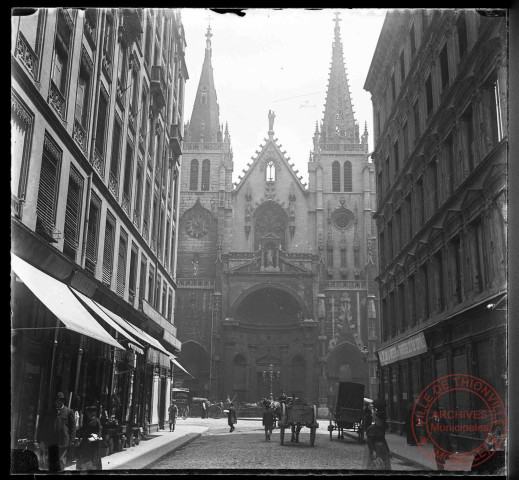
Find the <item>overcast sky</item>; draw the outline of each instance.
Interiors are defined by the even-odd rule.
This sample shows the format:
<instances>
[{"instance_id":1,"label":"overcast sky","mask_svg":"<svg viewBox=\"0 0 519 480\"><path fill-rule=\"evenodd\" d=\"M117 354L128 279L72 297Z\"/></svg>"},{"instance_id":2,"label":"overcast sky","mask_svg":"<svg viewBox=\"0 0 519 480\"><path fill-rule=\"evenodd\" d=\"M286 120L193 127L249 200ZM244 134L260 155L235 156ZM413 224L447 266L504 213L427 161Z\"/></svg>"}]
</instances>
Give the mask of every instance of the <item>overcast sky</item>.
<instances>
[{"instance_id":1,"label":"overcast sky","mask_svg":"<svg viewBox=\"0 0 519 480\"><path fill-rule=\"evenodd\" d=\"M182 9L182 19L186 35L186 60L189 76L186 86L185 105L185 121L190 119L204 57L207 26L209 16L212 30L212 63L220 113L220 122L228 122L234 156L234 168L233 181L237 181L238 176L267 136L269 108L274 110L276 116L274 125L275 137L299 170L305 183L308 179L307 164L316 122L322 122L332 52L334 9L308 10L302 8L277 10L267 9L248 9L244 18L228 13L223 15L203 8ZM340 10L340 25L344 56L354 111L362 133L367 121L369 136L369 150L373 150L372 111L370 95L363 87L387 10L377 9Z\"/></svg>"}]
</instances>

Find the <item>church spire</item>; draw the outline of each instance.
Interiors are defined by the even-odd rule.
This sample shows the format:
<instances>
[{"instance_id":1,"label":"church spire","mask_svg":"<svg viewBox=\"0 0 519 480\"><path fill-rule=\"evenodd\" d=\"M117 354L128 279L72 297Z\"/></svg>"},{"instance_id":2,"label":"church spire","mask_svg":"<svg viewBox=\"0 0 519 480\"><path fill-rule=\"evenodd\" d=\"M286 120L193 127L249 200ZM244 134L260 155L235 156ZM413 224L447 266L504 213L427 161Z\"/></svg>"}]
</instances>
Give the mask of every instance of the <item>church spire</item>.
<instances>
[{"instance_id":1,"label":"church spire","mask_svg":"<svg viewBox=\"0 0 519 480\"><path fill-rule=\"evenodd\" d=\"M196 95L190 122L191 142L200 142L213 143L221 141L222 132L220 131L219 110L213 75L213 69L211 61L212 51L212 44L211 39L213 35L209 24L205 35L206 41L205 56L199 83Z\"/></svg>"},{"instance_id":2,"label":"church spire","mask_svg":"<svg viewBox=\"0 0 519 480\"><path fill-rule=\"evenodd\" d=\"M335 24L334 31L334 41L332 47L332 59L326 99L323 123L321 131L321 138L324 143L336 143L340 142L349 143L358 143L356 131L356 123L354 118L351 99L345 65L344 65L342 41L341 42L339 22L341 21L339 12L336 12L334 20Z\"/></svg>"}]
</instances>

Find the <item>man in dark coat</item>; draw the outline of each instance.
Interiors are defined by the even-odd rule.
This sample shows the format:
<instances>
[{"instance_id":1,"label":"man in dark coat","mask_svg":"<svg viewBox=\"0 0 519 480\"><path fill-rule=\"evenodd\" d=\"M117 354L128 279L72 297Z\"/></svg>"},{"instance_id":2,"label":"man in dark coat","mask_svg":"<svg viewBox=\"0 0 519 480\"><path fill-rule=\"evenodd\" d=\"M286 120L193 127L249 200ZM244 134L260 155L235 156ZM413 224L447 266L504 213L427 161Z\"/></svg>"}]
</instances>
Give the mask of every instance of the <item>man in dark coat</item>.
<instances>
[{"instance_id":1,"label":"man in dark coat","mask_svg":"<svg viewBox=\"0 0 519 480\"><path fill-rule=\"evenodd\" d=\"M46 452L48 456L48 469L55 472L64 470L67 462L67 449L74 444L76 431L74 411L64 405L65 396L62 392L58 392L54 403L54 407L43 420L39 435L38 441L43 444L43 448Z\"/></svg>"},{"instance_id":2,"label":"man in dark coat","mask_svg":"<svg viewBox=\"0 0 519 480\"><path fill-rule=\"evenodd\" d=\"M168 410L168 416L170 432L175 430L176 420L176 419L178 415L178 408L175 402L173 400Z\"/></svg>"},{"instance_id":3,"label":"man in dark coat","mask_svg":"<svg viewBox=\"0 0 519 480\"><path fill-rule=\"evenodd\" d=\"M231 402L228 411L228 424L230 428L230 432L229 433L233 432L235 429L234 424L237 423L236 410L234 406L233 402Z\"/></svg>"},{"instance_id":4,"label":"man in dark coat","mask_svg":"<svg viewBox=\"0 0 519 480\"><path fill-rule=\"evenodd\" d=\"M269 407L271 406L267 404L264 411L263 416L263 421L262 423L265 429L265 441L270 441L270 437L272 433L273 427L275 423L275 416L273 410Z\"/></svg>"},{"instance_id":5,"label":"man in dark coat","mask_svg":"<svg viewBox=\"0 0 519 480\"><path fill-rule=\"evenodd\" d=\"M78 451L78 460L76 466L76 470L102 470L102 463L99 449L102 438L102 428L100 419L95 416L97 410L96 406L90 406L85 409L83 424L78 433L80 440Z\"/></svg>"}]
</instances>

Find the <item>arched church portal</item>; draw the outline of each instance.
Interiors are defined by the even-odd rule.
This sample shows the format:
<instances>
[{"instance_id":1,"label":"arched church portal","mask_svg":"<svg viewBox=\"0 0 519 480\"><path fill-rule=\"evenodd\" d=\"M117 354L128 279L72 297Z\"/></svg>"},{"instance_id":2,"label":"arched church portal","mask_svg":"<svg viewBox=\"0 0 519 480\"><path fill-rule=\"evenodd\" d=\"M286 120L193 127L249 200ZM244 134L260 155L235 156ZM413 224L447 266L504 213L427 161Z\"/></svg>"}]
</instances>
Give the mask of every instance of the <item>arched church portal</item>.
<instances>
[{"instance_id":1,"label":"arched church portal","mask_svg":"<svg viewBox=\"0 0 519 480\"><path fill-rule=\"evenodd\" d=\"M210 357L206 349L198 343L193 341L187 341L182 344L181 356L179 359L188 371L192 374L194 378L192 378L185 373L175 372L176 377L182 380L182 387L189 388L191 396L207 397L209 393L209 379Z\"/></svg>"},{"instance_id":2,"label":"arched church portal","mask_svg":"<svg viewBox=\"0 0 519 480\"><path fill-rule=\"evenodd\" d=\"M368 373L368 366L357 346L347 341L336 346L330 353L327 360L327 371L328 383L331 387L337 382L352 382L364 384L366 397L369 387L367 383Z\"/></svg>"}]
</instances>

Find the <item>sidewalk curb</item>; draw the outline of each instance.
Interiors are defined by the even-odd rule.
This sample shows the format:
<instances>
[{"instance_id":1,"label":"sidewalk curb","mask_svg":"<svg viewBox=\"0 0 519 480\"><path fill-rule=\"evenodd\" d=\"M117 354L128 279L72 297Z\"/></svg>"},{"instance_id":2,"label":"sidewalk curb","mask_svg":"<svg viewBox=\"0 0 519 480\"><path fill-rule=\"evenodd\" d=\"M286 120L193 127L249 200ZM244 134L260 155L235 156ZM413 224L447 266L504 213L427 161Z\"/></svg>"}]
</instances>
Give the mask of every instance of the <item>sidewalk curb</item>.
<instances>
[{"instance_id":1,"label":"sidewalk curb","mask_svg":"<svg viewBox=\"0 0 519 480\"><path fill-rule=\"evenodd\" d=\"M162 453L156 458L152 461L139 468L146 469L152 468L152 466L160 461L168 455L173 453L183 447L188 445L197 439L201 437L201 435L206 432L200 432L202 433L190 434L185 435L191 437L184 441L180 438L171 443L178 443L178 445L174 445L171 449L166 452ZM168 448L171 444L169 444L164 446Z\"/></svg>"},{"instance_id":2,"label":"sidewalk curb","mask_svg":"<svg viewBox=\"0 0 519 480\"><path fill-rule=\"evenodd\" d=\"M390 450L390 453L391 457L394 457L398 459L407 463L411 463L412 464L421 470L432 471L434 471L429 467L424 465L414 460L397 453L394 452ZM344 430L344 435L357 440L357 436L351 434L345 431Z\"/></svg>"}]
</instances>

